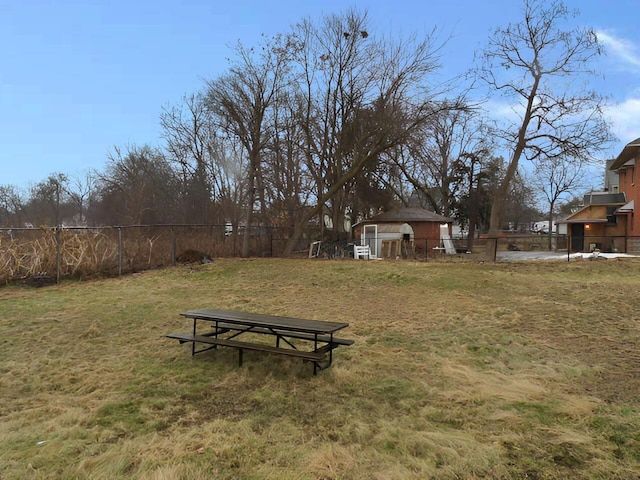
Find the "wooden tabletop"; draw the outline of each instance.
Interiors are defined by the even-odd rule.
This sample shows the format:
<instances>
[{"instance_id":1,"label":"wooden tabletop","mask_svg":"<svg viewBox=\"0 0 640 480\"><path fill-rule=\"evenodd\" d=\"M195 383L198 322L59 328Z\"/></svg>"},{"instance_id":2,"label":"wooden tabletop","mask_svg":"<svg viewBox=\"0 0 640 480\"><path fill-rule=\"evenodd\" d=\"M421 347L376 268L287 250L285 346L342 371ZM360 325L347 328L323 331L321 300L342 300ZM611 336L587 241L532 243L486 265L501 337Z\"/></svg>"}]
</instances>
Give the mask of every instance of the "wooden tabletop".
<instances>
[{"instance_id":1,"label":"wooden tabletop","mask_svg":"<svg viewBox=\"0 0 640 480\"><path fill-rule=\"evenodd\" d=\"M277 329L303 332L317 334L329 334L349 326L348 323L333 322L286 317L253 313L212 309L199 309L181 313L181 315L188 318L212 321L221 321L234 324L265 327Z\"/></svg>"}]
</instances>

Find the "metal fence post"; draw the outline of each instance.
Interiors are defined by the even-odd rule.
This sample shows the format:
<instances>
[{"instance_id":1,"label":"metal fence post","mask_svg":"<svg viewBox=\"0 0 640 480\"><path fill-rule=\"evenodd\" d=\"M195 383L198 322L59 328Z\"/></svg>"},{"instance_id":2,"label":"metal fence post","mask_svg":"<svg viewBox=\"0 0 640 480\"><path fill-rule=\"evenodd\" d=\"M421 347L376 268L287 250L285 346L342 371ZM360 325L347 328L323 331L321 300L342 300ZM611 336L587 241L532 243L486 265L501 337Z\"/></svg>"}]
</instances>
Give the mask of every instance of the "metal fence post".
<instances>
[{"instance_id":1,"label":"metal fence post","mask_svg":"<svg viewBox=\"0 0 640 480\"><path fill-rule=\"evenodd\" d=\"M122 275L122 259L123 255L122 242L122 231L121 227L117 227L118 235L118 276Z\"/></svg>"},{"instance_id":2,"label":"metal fence post","mask_svg":"<svg viewBox=\"0 0 640 480\"><path fill-rule=\"evenodd\" d=\"M60 284L61 270L61 247L60 242L61 244L60 226L56 226L55 229L56 235L55 233L56 245L56 284Z\"/></svg>"},{"instance_id":3,"label":"metal fence post","mask_svg":"<svg viewBox=\"0 0 640 480\"><path fill-rule=\"evenodd\" d=\"M174 266L176 265L176 256L177 242L175 229L171 226L172 241L171 252L171 256L172 260L171 261L171 265Z\"/></svg>"}]
</instances>

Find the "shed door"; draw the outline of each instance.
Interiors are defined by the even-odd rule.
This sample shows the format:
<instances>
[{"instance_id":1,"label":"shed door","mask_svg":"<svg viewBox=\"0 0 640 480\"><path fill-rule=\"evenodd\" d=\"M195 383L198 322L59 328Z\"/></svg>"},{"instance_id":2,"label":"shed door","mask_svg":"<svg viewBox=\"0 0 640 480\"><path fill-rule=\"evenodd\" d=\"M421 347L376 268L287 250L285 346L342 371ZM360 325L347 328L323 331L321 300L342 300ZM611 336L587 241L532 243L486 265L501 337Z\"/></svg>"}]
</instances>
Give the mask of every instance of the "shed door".
<instances>
[{"instance_id":1,"label":"shed door","mask_svg":"<svg viewBox=\"0 0 640 480\"><path fill-rule=\"evenodd\" d=\"M580 223L581 224L571 224L571 251L576 252L582 252L584 249L584 224Z\"/></svg>"},{"instance_id":2,"label":"shed door","mask_svg":"<svg viewBox=\"0 0 640 480\"><path fill-rule=\"evenodd\" d=\"M361 241L361 245L368 245L370 248L371 254L374 258L377 257L378 231L378 225L364 225Z\"/></svg>"}]
</instances>

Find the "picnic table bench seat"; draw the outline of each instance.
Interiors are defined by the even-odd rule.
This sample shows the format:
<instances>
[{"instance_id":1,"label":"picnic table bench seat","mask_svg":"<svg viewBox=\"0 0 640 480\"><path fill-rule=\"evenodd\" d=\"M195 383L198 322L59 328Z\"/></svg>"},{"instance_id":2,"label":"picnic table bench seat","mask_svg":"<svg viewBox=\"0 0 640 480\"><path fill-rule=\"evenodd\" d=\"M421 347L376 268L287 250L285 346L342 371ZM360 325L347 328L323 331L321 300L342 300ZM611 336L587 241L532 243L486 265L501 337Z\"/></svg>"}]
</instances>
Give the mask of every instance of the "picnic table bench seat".
<instances>
[{"instance_id":1,"label":"picnic table bench seat","mask_svg":"<svg viewBox=\"0 0 640 480\"><path fill-rule=\"evenodd\" d=\"M177 339L183 342L197 342L217 346L224 346L238 349L240 354L239 360L239 364L242 365L242 350L249 350L262 351L270 353L275 353L293 356L313 361L321 361L325 359L326 355L322 352L315 352L289 349L285 349L268 345L250 342L244 342L240 341L201 335L195 335L179 333L173 333L166 336L169 338Z\"/></svg>"}]
</instances>

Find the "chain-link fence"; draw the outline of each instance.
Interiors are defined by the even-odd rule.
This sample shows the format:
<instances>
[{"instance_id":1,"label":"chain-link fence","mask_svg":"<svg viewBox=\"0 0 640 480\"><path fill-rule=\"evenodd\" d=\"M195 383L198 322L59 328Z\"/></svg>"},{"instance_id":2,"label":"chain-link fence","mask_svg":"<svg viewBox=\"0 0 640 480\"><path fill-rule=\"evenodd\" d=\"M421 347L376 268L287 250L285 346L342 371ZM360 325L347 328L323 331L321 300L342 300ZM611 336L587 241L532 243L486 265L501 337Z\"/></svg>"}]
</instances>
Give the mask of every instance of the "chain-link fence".
<instances>
[{"instance_id":1,"label":"chain-link fence","mask_svg":"<svg viewBox=\"0 0 640 480\"><path fill-rule=\"evenodd\" d=\"M4 283L20 279L57 280L63 277L82 277L109 276L174 265L179 262L207 261L215 257L230 257L239 256L243 247L244 233L234 234L226 225L162 225L156 226L88 227L0 228L0 281ZM257 227L251 230L249 241L249 256L275 256L280 255L287 241L281 229Z\"/></svg>"},{"instance_id":2,"label":"chain-link fence","mask_svg":"<svg viewBox=\"0 0 640 480\"><path fill-rule=\"evenodd\" d=\"M544 252L561 252L569 254L576 253L591 253L596 250L606 253L619 253L640 254L640 237L626 236L598 236L594 235L574 236L554 234L506 234L497 236L497 241L494 245L498 252L503 251ZM472 249L474 253L484 252L490 243L488 237L484 235L474 240ZM467 244L466 240L455 240L456 246Z\"/></svg>"},{"instance_id":3,"label":"chain-link fence","mask_svg":"<svg viewBox=\"0 0 640 480\"><path fill-rule=\"evenodd\" d=\"M174 265L178 263L207 262L214 258L239 256L242 250L245 232L234 233L226 225L157 225L153 226L78 227L0 228L0 282L4 283L19 280L38 282L54 282L65 277L86 278L100 276L112 276ZM583 236L578 238L563 235L510 234L498 236L497 251L533 251L591 252L597 249L603 252L640 253L640 237ZM378 258L407 258L426 261L441 257L448 252L439 239L416 238L409 242L398 240L387 240L372 248ZM256 227L250 231L248 256L258 257L281 256L287 241L287 229ZM296 250L317 258L353 258L353 245L359 240L336 242L311 242L307 239L302 239ZM451 244L457 253L484 254L489 243L487 238L479 237L470 242L464 238L453 239Z\"/></svg>"},{"instance_id":4,"label":"chain-link fence","mask_svg":"<svg viewBox=\"0 0 640 480\"><path fill-rule=\"evenodd\" d=\"M448 250L444 242L438 239L417 237L409 243L398 240L387 240L377 241L371 238L367 239L370 249L379 258L411 258L425 261L438 258L453 252L457 254L472 253L479 255L486 253L486 248L496 248L496 253L509 251L518 252L560 252L568 254L580 252L590 253L597 249L601 252L610 253L623 253L640 254L640 237L610 236L583 236L579 237L556 234L525 234L501 233L497 238L497 243L490 242L487 235L482 235L470 241L466 238L455 238L450 241ZM338 257L341 255L324 255L328 257ZM319 249L320 254L328 249ZM338 248L338 252L344 251L344 248ZM355 243L361 243L356 239Z\"/></svg>"}]
</instances>

